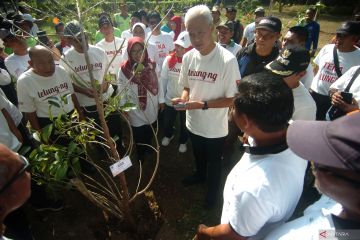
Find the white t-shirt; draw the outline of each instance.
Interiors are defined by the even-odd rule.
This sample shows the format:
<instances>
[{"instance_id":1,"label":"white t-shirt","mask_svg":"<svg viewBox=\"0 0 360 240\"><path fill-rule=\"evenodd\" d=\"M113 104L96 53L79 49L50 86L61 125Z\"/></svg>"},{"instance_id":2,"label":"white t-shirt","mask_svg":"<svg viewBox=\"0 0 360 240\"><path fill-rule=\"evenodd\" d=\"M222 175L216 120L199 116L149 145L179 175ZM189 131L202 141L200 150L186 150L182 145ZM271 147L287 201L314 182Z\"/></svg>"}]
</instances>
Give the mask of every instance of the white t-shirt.
<instances>
[{"instance_id":1,"label":"white t-shirt","mask_svg":"<svg viewBox=\"0 0 360 240\"><path fill-rule=\"evenodd\" d=\"M6 146L13 151L15 151L19 150L22 144L18 141L17 137L12 133L2 112L0 110L0 143L4 144Z\"/></svg>"},{"instance_id":2,"label":"white t-shirt","mask_svg":"<svg viewBox=\"0 0 360 240\"><path fill-rule=\"evenodd\" d=\"M304 85L306 89L310 89L312 82L314 78L313 68L311 64L309 64L306 70L306 74L300 79L300 82Z\"/></svg>"},{"instance_id":3,"label":"white t-shirt","mask_svg":"<svg viewBox=\"0 0 360 240\"><path fill-rule=\"evenodd\" d=\"M300 85L292 90L294 99L294 111L292 116L292 120L315 120L316 118L316 104L309 92L300 82Z\"/></svg>"},{"instance_id":4,"label":"white t-shirt","mask_svg":"<svg viewBox=\"0 0 360 240\"><path fill-rule=\"evenodd\" d=\"M180 74L179 83L182 87L190 89L189 98L190 101L207 101L222 98L229 98L234 97L237 92L237 82L241 78L236 58L227 50L222 47L217 43L215 47L206 57L202 55L196 49L192 49L183 56L183 63ZM217 138L226 136L228 133L228 107L223 108L211 108L206 110L198 109L186 111L186 127L193 133L208 138Z\"/></svg>"},{"instance_id":5,"label":"white t-shirt","mask_svg":"<svg viewBox=\"0 0 360 240\"><path fill-rule=\"evenodd\" d=\"M63 60L67 61L72 68L71 70L62 60L61 64L70 75L72 79L74 84L79 85L78 81L81 81L81 83L80 87L85 87L81 85L85 85L87 88L91 88L91 82L84 54L77 52L73 47L68 51L67 51L63 57ZM93 67L93 75L96 80L101 84L104 79L106 69L108 64L108 60L105 52L101 49L93 45L89 45L88 53L90 61ZM93 106L96 104L94 98L91 98L81 93L75 92L80 105L81 106ZM113 92L112 86L110 85L107 91L102 96L104 101L110 97ZM72 71L74 70L77 74Z\"/></svg>"},{"instance_id":6,"label":"white t-shirt","mask_svg":"<svg viewBox=\"0 0 360 240\"><path fill-rule=\"evenodd\" d=\"M121 33L121 38L126 40L126 41L130 39L132 36L133 38L133 35L131 31L131 29L128 29L124 31Z\"/></svg>"},{"instance_id":7,"label":"white t-shirt","mask_svg":"<svg viewBox=\"0 0 360 240\"><path fill-rule=\"evenodd\" d=\"M312 82L311 89L320 94L324 95L328 95L329 90L331 84L335 82L338 78L336 73L335 66L333 58L333 52L334 44L328 44L321 49L319 53L314 60L314 64L318 65L319 69ZM343 74L353 66L359 65L360 59L360 49L356 48L356 50L349 52L340 52L337 50L339 62L339 66L342 73Z\"/></svg>"},{"instance_id":8,"label":"white t-shirt","mask_svg":"<svg viewBox=\"0 0 360 240\"><path fill-rule=\"evenodd\" d=\"M228 175L224 188L224 201L221 219L222 224L230 224L233 230L242 236L252 239L261 239L273 228L289 219L293 213L303 190L303 183L307 162L293 153L289 148L277 154L257 155L252 155L245 153Z\"/></svg>"},{"instance_id":9,"label":"white t-shirt","mask_svg":"<svg viewBox=\"0 0 360 240\"><path fill-rule=\"evenodd\" d=\"M243 37L247 39L247 43L249 43L253 40L255 36L254 37L255 33L255 22L253 22L249 24L245 27L244 32L244 33Z\"/></svg>"},{"instance_id":10,"label":"white t-shirt","mask_svg":"<svg viewBox=\"0 0 360 240\"><path fill-rule=\"evenodd\" d=\"M107 56L109 64L111 62L108 72L111 74L117 74L120 67L123 61L122 55L126 52L127 44L126 40L116 37L115 37L114 41L110 42L107 42L104 38L95 45L103 50L104 50ZM113 57L115 59L112 61Z\"/></svg>"},{"instance_id":11,"label":"white t-shirt","mask_svg":"<svg viewBox=\"0 0 360 240\"><path fill-rule=\"evenodd\" d=\"M342 206L338 203L325 195L321 195L323 196L316 202L308 207L304 212L304 216L296 219L292 221L286 223L280 226L269 233L265 238L265 240L308 240L313 239L315 240L320 239L319 236L320 230L325 230L330 231L335 229L331 214L337 215L342 210ZM335 237L330 239L336 239Z\"/></svg>"},{"instance_id":12,"label":"white t-shirt","mask_svg":"<svg viewBox=\"0 0 360 240\"><path fill-rule=\"evenodd\" d=\"M21 75L17 83L17 88L20 111L28 113L36 112L37 117L49 118L49 107L50 105L49 100L57 102L60 107L52 105L51 108L51 115L55 117L73 110L74 106L71 97L74 92L70 77L62 67L56 66L54 75L49 77L44 77L34 73L32 69L30 69ZM65 95L67 99L67 104L60 99Z\"/></svg>"},{"instance_id":13,"label":"white t-shirt","mask_svg":"<svg viewBox=\"0 0 360 240\"><path fill-rule=\"evenodd\" d=\"M11 78L8 72L4 69L0 68L0 85L7 85L11 83Z\"/></svg>"},{"instance_id":14,"label":"white t-shirt","mask_svg":"<svg viewBox=\"0 0 360 240\"><path fill-rule=\"evenodd\" d=\"M352 77L360 66L359 65L351 68L344 74L334 83L329 87L333 89L337 89L340 91L344 91L350 81ZM359 75L354 81L351 86L349 90L349 92L353 94L353 98L360 104L360 73Z\"/></svg>"},{"instance_id":15,"label":"white t-shirt","mask_svg":"<svg viewBox=\"0 0 360 240\"><path fill-rule=\"evenodd\" d=\"M16 79L15 80L19 78L19 76L29 68L29 64L28 62L30 59L28 54L24 55L25 56L20 56L13 53L12 54L8 56L5 60L5 65L7 69L11 76L12 76Z\"/></svg>"},{"instance_id":16,"label":"white t-shirt","mask_svg":"<svg viewBox=\"0 0 360 240\"><path fill-rule=\"evenodd\" d=\"M165 103L169 106L172 106L171 99L176 97L180 97L181 96L183 91L183 87L179 84L179 77L182 63L176 63L174 67L170 68L169 67L168 62L171 56L167 56L165 60L161 71L160 83L161 89L159 95L159 102L161 103Z\"/></svg>"},{"instance_id":17,"label":"white t-shirt","mask_svg":"<svg viewBox=\"0 0 360 240\"><path fill-rule=\"evenodd\" d=\"M139 127L145 125L149 125L156 121L158 113L159 105L158 95L153 95L147 90L147 105L144 111L139 108L135 109L129 111L129 118L131 126L135 127ZM118 89L118 93L122 96L120 102L121 106L128 102L139 106L138 89L138 85L134 83L129 81L129 80L123 73L120 68L118 79L117 80L119 85Z\"/></svg>"},{"instance_id":18,"label":"white t-shirt","mask_svg":"<svg viewBox=\"0 0 360 240\"><path fill-rule=\"evenodd\" d=\"M170 34L162 32L161 33L161 34L157 36L151 35L148 42L154 45L155 45L158 55L159 60L160 58L159 66L162 67L162 65L166 57L169 53L175 49L174 42L173 44L173 39Z\"/></svg>"},{"instance_id":19,"label":"white t-shirt","mask_svg":"<svg viewBox=\"0 0 360 240\"><path fill-rule=\"evenodd\" d=\"M8 100L5 94L1 88L0 90L0 110L4 109L5 108L12 118L17 126L19 125L22 119L22 115L18 108L12 103Z\"/></svg>"},{"instance_id":20,"label":"white t-shirt","mask_svg":"<svg viewBox=\"0 0 360 240\"><path fill-rule=\"evenodd\" d=\"M228 45L227 44L226 49L229 51L236 57L238 52L243 48L238 44L234 42L233 43L232 45Z\"/></svg>"}]
</instances>

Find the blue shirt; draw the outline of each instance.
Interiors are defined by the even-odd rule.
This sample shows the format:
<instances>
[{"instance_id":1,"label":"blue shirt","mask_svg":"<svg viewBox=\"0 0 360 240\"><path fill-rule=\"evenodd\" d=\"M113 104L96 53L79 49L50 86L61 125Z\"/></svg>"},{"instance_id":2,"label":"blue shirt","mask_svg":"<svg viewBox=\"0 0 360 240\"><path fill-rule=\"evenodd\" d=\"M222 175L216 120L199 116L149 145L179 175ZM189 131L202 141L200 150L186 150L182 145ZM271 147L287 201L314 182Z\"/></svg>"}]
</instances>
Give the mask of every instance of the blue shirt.
<instances>
[{"instance_id":1,"label":"blue shirt","mask_svg":"<svg viewBox=\"0 0 360 240\"><path fill-rule=\"evenodd\" d=\"M320 25L315 21L311 21L304 26L308 31L308 36L306 40L305 47L309 50L311 49L311 45L313 45L313 50L316 50L318 46L319 35L320 31Z\"/></svg>"}]
</instances>

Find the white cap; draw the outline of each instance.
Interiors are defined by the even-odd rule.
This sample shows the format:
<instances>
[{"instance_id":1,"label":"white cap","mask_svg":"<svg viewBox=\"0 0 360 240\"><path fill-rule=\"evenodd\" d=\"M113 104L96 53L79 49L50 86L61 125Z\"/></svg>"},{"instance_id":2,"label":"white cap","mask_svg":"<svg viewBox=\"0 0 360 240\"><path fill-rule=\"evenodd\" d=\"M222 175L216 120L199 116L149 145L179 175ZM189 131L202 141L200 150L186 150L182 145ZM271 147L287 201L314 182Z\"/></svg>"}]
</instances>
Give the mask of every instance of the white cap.
<instances>
[{"instance_id":1,"label":"white cap","mask_svg":"<svg viewBox=\"0 0 360 240\"><path fill-rule=\"evenodd\" d=\"M175 44L176 44L184 48L188 48L192 45L191 44L189 35L187 31L184 31L180 33L177 39L174 43Z\"/></svg>"}]
</instances>

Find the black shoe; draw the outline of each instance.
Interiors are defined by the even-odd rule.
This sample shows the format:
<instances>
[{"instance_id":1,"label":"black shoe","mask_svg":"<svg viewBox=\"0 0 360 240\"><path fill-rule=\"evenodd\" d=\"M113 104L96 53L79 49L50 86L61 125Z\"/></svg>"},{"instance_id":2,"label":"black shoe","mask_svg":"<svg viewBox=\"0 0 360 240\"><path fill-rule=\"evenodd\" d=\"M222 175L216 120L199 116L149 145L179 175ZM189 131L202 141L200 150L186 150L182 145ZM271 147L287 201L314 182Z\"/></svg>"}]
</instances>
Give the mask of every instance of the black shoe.
<instances>
[{"instance_id":1,"label":"black shoe","mask_svg":"<svg viewBox=\"0 0 360 240\"><path fill-rule=\"evenodd\" d=\"M197 184L201 184L201 183L205 182L205 177L202 177L196 174L189 176L183 179L182 182L182 183L185 187Z\"/></svg>"},{"instance_id":2,"label":"black shoe","mask_svg":"<svg viewBox=\"0 0 360 240\"><path fill-rule=\"evenodd\" d=\"M35 211L44 211L48 210L53 211L59 211L63 209L64 208L64 204L62 201L58 200L52 200L48 199L41 202L37 203L36 204L32 203L31 204Z\"/></svg>"}]
</instances>

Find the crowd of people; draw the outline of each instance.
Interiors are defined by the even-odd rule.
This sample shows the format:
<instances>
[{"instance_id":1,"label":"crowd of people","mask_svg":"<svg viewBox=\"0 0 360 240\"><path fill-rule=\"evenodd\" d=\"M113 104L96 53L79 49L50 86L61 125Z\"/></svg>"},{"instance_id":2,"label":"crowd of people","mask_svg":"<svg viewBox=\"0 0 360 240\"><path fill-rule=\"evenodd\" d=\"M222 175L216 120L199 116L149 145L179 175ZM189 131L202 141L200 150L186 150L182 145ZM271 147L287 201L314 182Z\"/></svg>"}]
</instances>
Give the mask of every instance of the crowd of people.
<instances>
[{"instance_id":1,"label":"crowd of people","mask_svg":"<svg viewBox=\"0 0 360 240\"><path fill-rule=\"evenodd\" d=\"M205 182L206 190L203 205L207 211L217 204L223 190L223 207L220 225L210 227L200 224L194 239L313 239L319 235L319 229L336 230L360 229L360 153L359 128L360 75L360 21L348 20L337 29L334 41L317 52L320 26L314 19L315 9L307 9L305 21L290 27L282 37L283 25L279 17L267 16L264 7L254 9L254 22L244 27L236 18L237 8L226 6L226 20L221 20L222 8L199 5L186 9L183 16L176 16L170 8L164 12L165 23L161 24L161 14L155 11L139 10L129 14L126 3L120 3L120 12L111 17L106 11L100 14L98 20L98 30L93 38L87 34L82 24L77 20L56 23L55 30L60 42L54 44L44 31L39 31L36 21L26 10L1 16L0 31L0 203L0 223L7 222L10 234L28 233L23 239L32 239L27 223L19 230L19 224L10 220L20 211L11 212L30 196L29 164L24 156L16 154L23 146L37 147L39 143L31 137L33 131L41 132L56 117L67 115L86 121L91 119L100 125L95 99L97 94L106 106L112 98L119 97L119 106L130 103L136 106L125 113L131 125L138 161L144 162L150 155L154 137L160 137L162 146L167 147L175 137L175 129L179 130L177 143L179 153L188 152L188 139L191 143L195 168L193 173L183 179L184 188ZM302 193L308 165L312 166L316 186L322 193L320 200L308 207L301 218L287 222L293 214ZM120 108L107 115L106 119L111 136L115 138L119 154L125 153ZM29 202L41 210L61 210L62 204L47 197L43 188L31 183L32 196ZM222 161L227 161L233 145L241 145L244 154L227 176L225 187L221 190ZM164 121L160 125L162 136L153 136L160 114ZM98 89L92 89L91 79L96 79ZM0 239L5 239L4 234L0 225ZM58 138L64 146L68 139Z\"/></svg>"}]
</instances>

